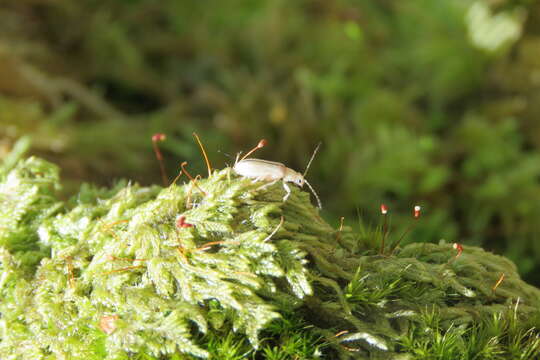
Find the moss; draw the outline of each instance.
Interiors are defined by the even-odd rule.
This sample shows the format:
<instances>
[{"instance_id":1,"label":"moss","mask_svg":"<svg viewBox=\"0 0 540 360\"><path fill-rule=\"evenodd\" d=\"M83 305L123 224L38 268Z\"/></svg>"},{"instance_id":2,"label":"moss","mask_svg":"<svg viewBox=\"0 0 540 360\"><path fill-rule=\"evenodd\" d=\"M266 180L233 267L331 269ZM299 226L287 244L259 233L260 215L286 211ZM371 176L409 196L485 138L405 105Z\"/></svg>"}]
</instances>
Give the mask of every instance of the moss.
<instances>
[{"instance_id":1,"label":"moss","mask_svg":"<svg viewBox=\"0 0 540 360\"><path fill-rule=\"evenodd\" d=\"M540 291L522 282L512 262L474 247L467 247L457 259L450 244L409 244L389 256L378 255L374 241L380 236L380 228L358 233L346 227L338 232L321 219L308 194L295 187L287 202L282 201L284 191L279 183L269 186L233 175L230 168L216 171L208 178L194 184L146 187L121 182L111 189L99 189L86 185L70 200L62 203L54 196L59 184L56 166L32 157L1 173L0 297L0 357L4 359L61 359L196 358L237 359L249 357L270 359L349 358L370 358L390 359L399 354L421 358L494 358L520 353L533 357L540 351L537 332ZM496 290L492 288L503 272L506 278Z\"/></svg>"}]
</instances>

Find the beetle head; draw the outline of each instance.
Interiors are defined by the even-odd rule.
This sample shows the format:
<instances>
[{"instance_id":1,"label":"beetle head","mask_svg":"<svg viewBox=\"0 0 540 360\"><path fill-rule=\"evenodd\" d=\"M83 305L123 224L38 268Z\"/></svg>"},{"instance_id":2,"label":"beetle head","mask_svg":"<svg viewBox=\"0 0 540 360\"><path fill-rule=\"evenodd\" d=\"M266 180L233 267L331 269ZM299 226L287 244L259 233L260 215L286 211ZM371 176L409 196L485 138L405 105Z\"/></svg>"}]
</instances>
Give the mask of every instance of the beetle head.
<instances>
[{"instance_id":1,"label":"beetle head","mask_svg":"<svg viewBox=\"0 0 540 360\"><path fill-rule=\"evenodd\" d=\"M286 182L292 182L301 187L303 186L305 181L303 175L289 168L286 168L285 173L283 177L283 181Z\"/></svg>"}]
</instances>

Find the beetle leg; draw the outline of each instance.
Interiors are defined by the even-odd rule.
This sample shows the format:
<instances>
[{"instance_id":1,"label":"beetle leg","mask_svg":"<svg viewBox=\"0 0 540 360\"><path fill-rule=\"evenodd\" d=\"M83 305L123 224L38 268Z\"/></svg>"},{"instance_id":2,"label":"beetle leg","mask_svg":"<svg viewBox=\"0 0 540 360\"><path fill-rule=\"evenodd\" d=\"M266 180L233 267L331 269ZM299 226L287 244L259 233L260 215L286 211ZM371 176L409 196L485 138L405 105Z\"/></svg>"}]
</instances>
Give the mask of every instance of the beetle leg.
<instances>
[{"instance_id":1,"label":"beetle leg","mask_svg":"<svg viewBox=\"0 0 540 360\"><path fill-rule=\"evenodd\" d=\"M258 176L254 178L253 177L252 183L260 182L263 181L268 180L264 177L266 176Z\"/></svg>"},{"instance_id":2,"label":"beetle leg","mask_svg":"<svg viewBox=\"0 0 540 360\"><path fill-rule=\"evenodd\" d=\"M263 185L256 189L259 190L263 190L275 184L278 180L274 180L272 181L271 181Z\"/></svg>"},{"instance_id":3,"label":"beetle leg","mask_svg":"<svg viewBox=\"0 0 540 360\"><path fill-rule=\"evenodd\" d=\"M287 201L287 200L289 197L291 193L291 191L289 187L285 181L283 181L283 188L285 189L286 193L286 194L283 198L283 202Z\"/></svg>"}]
</instances>

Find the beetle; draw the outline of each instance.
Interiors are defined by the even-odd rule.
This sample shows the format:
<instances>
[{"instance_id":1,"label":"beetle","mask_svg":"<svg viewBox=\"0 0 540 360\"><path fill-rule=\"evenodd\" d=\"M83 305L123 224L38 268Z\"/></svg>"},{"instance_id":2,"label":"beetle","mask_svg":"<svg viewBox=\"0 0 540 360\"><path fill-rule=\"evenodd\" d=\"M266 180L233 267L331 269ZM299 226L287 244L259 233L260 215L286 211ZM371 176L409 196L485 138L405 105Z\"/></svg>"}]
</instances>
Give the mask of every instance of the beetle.
<instances>
[{"instance_id":1,"label":"beetle","mask_svg":"<svg viewBox=\"0 0 540 360\"><path fill-rule=\"evenodd\" d=\"M248 178L254 179L254 181L271 181L272 184L280 180L282 180L286 194L283 199L284 202L289 198L291 191L287 183L291 182L302 188L305 182L317 200L319 209L323 208L322 207L320 200L313 188L305 178L305 175L320 145L320 142L315 150L306 168L306 171L302 174L292 169L287 167L282 163L259 159L246 159L251 153L257 149L262 147L266 144L266 140L261 140L257 146L249 152L238 162L238 156L233 168L234 172L239 175Z\"/></svg>"}]
</instances>

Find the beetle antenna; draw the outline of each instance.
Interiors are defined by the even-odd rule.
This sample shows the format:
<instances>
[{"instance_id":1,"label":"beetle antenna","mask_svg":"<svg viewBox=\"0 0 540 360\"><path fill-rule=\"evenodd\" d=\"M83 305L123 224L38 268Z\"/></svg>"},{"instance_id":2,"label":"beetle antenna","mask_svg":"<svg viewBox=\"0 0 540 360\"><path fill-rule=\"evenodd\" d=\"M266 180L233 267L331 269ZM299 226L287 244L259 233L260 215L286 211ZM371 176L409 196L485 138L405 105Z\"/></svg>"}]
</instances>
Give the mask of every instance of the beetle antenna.
<instances>
[{"instance_id":1,"label":"beetle antenna","mask_svg":"<svg viewBox=\"0 0 540 360\"><path fill-rule=\"evenodd\" d=\"M322 205L320 199L315 191L308 181L304 179L304 183L308 185L309 188L315 197L317 201L319 210L320 209L322 209Z\"/></svg>"},{"instance_id":2,"label":"beetle antenna","mask_svg":"<svg viewBox=\"0 0 540 360\"><path fill-rule=\"evenodd\" d=\"M198 143L200 147L202 153L204 157L207 167L208 171L208 175L209 177L211 176L212 168L210 162L203 145L202 144L198 135L194 132L193 131L193 135Z\"/></svg>"},{"instance_id":3,"label":"beetle antenna","mask_svg":"<svg viewBox=\"0 0 540 360\"><path fill-rule=\"evenodd\" d=\"M267 145L267 140L265 139L261 139L257 145L257 146L252 149L241 158L240 161L244 160L246 158L254 152L259 149Z\"/></svg>"},{"instance_id":4,"label":"beetle antenna","mask_svg":"<svg viewBox=\"0 0 540 360\"><path fill-rule=\"evenodd\" d=\"M227 157L227 158L232 159L232 156L231 155L220 150L217 150L217 152L222 154Z\"/></svg>"},{"instance_id":5,"label":"beetle antenna","mask_svg":"<svg viewBox=\"0 0 540 360\"><path fill-rule=\"evenodd\" d=\"M226 156L228 158L232 160L232 156L231 155L220 150L217 150L217 152L222 154ZM227 163L224 164L228 167L229 167L229 164ZM238 161L236 161L233 166L237 164L235 163ZM235 159L238 160L238 159L239 158Z\"/></svg>"},{"instance_id":6,"label":"beetle antenna","mask_svg":"<svg viewBox=\"0 0 540 360\"><path fill-rule=\"evenodd\" d=\"M305 171L303 175L305 177L313 160L320 147L322 143L320 142L319 142L312 155L306 167Z\"/></svg>"}]
</instances>

